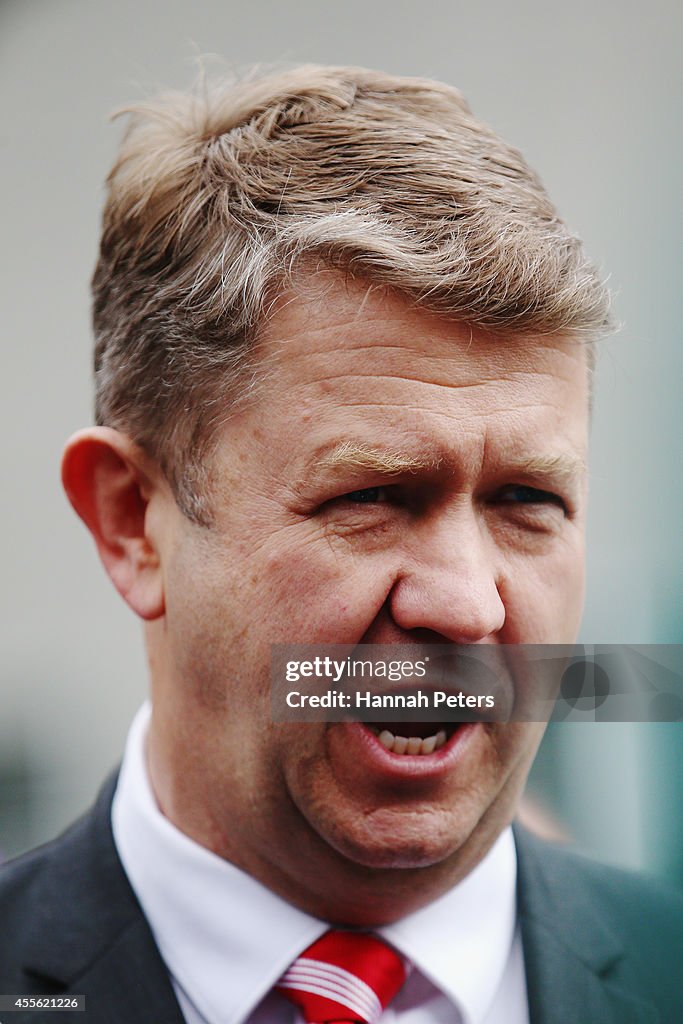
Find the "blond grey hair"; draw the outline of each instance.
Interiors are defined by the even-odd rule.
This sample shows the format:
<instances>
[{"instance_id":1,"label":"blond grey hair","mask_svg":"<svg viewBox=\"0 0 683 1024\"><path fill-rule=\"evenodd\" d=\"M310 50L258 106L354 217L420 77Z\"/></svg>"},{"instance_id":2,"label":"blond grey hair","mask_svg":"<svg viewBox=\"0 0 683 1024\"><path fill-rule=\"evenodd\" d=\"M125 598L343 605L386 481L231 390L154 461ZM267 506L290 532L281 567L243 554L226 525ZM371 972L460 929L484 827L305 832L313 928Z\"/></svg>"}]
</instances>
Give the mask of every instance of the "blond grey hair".
<instances>
[{"instance_id":1,"label":"blond grey hair","mask_svg":"<svg viewBox=\"0 0 683 1024\"><path fill-rule=\"evenodd\" d=\"M205 84L186 94L172 93L126 109L130 120L108 186L100 254L93 281L97 421L123 429L160 462L185 513L199 522L208 520L201 467L226 409L244 393L257 368L250 354L273 297L306 265L335 269L401 292L412 301L468 325L502 335L563 334L589 343L610 329L608 292L581 245L558 216L541 183L519 152L474 118L459 91L447 85L356 68L309 66L240 82Z\"/></svg>"}]
</instances>

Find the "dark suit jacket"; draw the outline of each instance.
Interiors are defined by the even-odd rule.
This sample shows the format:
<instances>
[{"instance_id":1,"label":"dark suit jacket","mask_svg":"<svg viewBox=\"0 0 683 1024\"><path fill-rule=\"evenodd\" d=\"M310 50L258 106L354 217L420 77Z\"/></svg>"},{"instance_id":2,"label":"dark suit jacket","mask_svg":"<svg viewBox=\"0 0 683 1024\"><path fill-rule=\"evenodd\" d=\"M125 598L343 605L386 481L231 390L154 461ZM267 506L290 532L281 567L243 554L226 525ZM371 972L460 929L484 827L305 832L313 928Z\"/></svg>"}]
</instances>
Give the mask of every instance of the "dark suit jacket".
<instances>
[{"instance_id":1,"label":"dark suit jacket","mask_svg":"<svg viewBox=\"0 0 683 1024\"><path fill-rule=\"evenodd\" d=\"M110 826L110 808L115 779L109 780L93 809L59 839L0 868L0 994L85 994L86 1012L0 1012L4 1024L184 1024L171 984L145 919L123 871L115 849ZM629 874L605 868L548 846L520 830L516 832L519 863L519 902L532 1024L683 1024L683 898Z\"/></svg>"}]
</instances>

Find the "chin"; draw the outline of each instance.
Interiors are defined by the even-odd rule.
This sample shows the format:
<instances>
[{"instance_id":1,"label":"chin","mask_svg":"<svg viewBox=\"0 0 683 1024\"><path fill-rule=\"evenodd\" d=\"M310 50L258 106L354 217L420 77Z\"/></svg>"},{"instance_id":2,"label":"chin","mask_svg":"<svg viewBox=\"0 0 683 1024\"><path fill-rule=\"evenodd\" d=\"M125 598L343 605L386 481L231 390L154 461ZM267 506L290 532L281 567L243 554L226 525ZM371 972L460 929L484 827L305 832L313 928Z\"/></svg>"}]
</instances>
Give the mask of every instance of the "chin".
<instances>
[{"instance_id":1,"label":"chin","mask_svg":"<svg viewBox=\"0 0 683 1024\"><path fill-rule=\"evenodd\" d=\"M374 870L408 870L434 867L455 858L460 848L469 836L470 830L462 823L453 823L452 816L435 812L418 813L400 809L380 809L349 828L339 824L330 825L319 833L345 859L356 865Z\"/></svg>"},{"instance_id":2,"label":"chin","mask_svg":"<svg viewBox=\"0 0 683 1024\"><path fill-rule=\"evenodd\" d=\"M468 837L465 829L463 839L450 828L432 821L425 835L424 823L399 821L394 813L393 828L378 828L350 830L341 828L337 823L319 835L342 860L336 860L337 884L331 887L329 866L320 877L319 896L313 912L340 926L367 928L375 928L390 924L436 899L460 880L469 869L469 850L461 850Z\"/></svg>"}]
</instances>

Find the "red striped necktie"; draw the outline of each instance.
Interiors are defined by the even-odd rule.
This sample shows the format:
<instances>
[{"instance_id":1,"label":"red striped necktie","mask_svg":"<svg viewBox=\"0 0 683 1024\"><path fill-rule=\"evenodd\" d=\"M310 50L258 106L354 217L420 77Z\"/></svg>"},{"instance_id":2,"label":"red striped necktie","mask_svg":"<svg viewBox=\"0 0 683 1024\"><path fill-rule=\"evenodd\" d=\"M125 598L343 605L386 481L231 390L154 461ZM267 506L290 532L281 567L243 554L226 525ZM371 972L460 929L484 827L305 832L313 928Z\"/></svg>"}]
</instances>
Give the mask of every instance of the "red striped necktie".
<instances>
[{"instance_id":1,"label":"red striped necktie","mask_svg":"<svg viewBox=\"0 0 683 1024\"><path fill-rule=\"evenodd\" d=\"M346 1024L350 1022L365 1024L376 1024L384 1010L403 984L407 975L407 966L403 959L383 942L373 935L339 931L329 931L304 951L277 983L276 989L300 1009L307 1024Z\"/></svg>"}]
</instances>

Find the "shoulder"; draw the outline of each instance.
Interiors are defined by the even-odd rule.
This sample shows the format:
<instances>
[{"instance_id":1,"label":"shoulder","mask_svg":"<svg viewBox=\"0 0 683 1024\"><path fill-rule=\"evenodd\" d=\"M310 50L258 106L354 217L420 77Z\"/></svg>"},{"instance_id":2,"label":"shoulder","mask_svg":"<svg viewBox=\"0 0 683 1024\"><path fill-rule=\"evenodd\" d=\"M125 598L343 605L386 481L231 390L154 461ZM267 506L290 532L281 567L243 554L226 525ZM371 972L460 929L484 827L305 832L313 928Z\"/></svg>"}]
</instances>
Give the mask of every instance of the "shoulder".
<instances>
[{"instance_id":1,"label":"shoulder","mask_svg":"<svg viewBox=\"0 0 683 1024\"><path fill-rule=\"evenodd\" d=\"M47 976L57 949L61 951L64 968L68 974L69 960L77 962L85 950L97 948L105 940L128 926L140 912L118 858L111 833L109 813L116 780L112 777L104 787L95 806L58 838L0 867L0 991L12 991L11 983L20 984L29 964L45 965Z\"/></svg>"},{"instance_id":2,"label":"shoulder","mask_svg":"<svg viewBox=\"0 0 683 1024\"><path fill-rule=\"evenodd\" d=\"M21 909L25 900L31 900L39 893L44 895L44 884L49 883L57 900L66 895L62 887L68 888L82 877L84 863L93 849L99 847L106 848L110 843L109 812L116 781L112 777L104 786L95 805L57 838L21 856L0 865L0 909L6 914Z\"/></svg>"},{"instance_id":3,"label":"shoulder","mask_svg":"<svg viewBox=\"0 0 683 1024\"><path fill-rule=\"evenodd\" d=\"M624 990L645 997L668 1012L683 1013L683 985L680 978L680 958L683 945L683 893L648 876L600 864L585 856L541 841L519 828L515 832L518 857L518 905L526 956L541 959L549 943L585 964L598 975L619 984Z\"/></svg>"},{"instance_id":4,"label":"shoulder","mask_svg":"<svg viewBox=\"0 0 683 1024\"><path fill-rule=\"evenodd\" d=\"M87 823L89 815L84 815L75 822L63 833L54 839L15 858L0 863L0 906L5 912L25 897L30 897L33 888L40 880L45 870L54 865L61 871L65 865L68 869L69 859L62 856L64 851L73 851L86 841Z\"/></svg>"},{"instance_id":5,"label":"shoulder","mask_svg":"<svg viewBox=\"0 0 683 1024\"><path fill-rule=\"evenodd\" d=\"M626 935L637 932L641 937L649 932L654 940L662 936L677 935L679 939L683 938L683 891L645 874L605 865L573 850L547 843L521 830L516 830L515 835L520 867L520 884L539 885L546 900L551 897L552 906L557 910L580 903L600 912L605 919L616 922Z\"/></svg>"},{"instance_id":6,"label":"shoulder","mask_svg":"<svg viewBox=\"0 0 683 1024\"><path fill-rule=\"evenodd\" d=\"M10 942L22 933L36 915L40 915L45 905L42 900L59 902L64 894L64 887L69 888L77 873L81 850L87 843L87 825L84 817L70 827L63 835L17 858L0 865L0 918L6 926L0 933L0 945L3 941Z\"/></svg>"},{"instance_id":7,"label":"shoulder","mask_svg":"<svg viewBox=\"0 0 683 1024\"><path fill-rule=\"evenodd\" d=\"M36 931L42 928L42 920L59 913L60 903L72 887L64 876L71 864L74 871L78 861L77 850L81 843L83 824L81 820L60 838L0 866L0 919L4 923L0 933L0 991L25 991L27 974L25 970L26 952L31 945Z\"/></svg>"}]
</instances>

